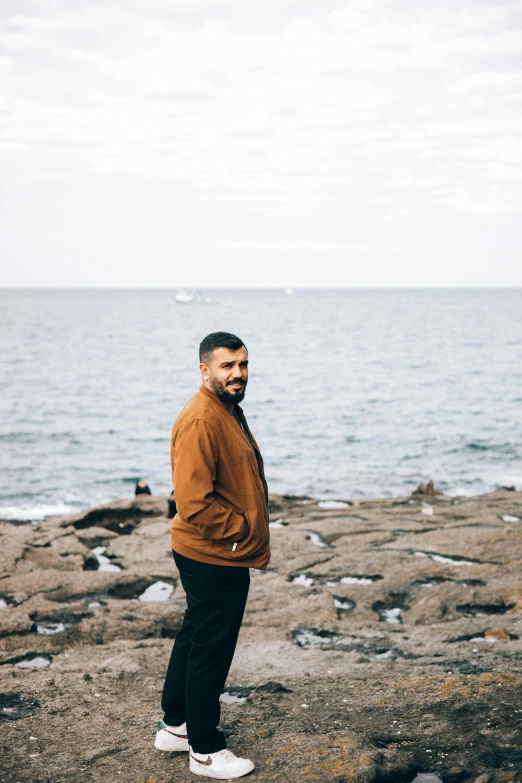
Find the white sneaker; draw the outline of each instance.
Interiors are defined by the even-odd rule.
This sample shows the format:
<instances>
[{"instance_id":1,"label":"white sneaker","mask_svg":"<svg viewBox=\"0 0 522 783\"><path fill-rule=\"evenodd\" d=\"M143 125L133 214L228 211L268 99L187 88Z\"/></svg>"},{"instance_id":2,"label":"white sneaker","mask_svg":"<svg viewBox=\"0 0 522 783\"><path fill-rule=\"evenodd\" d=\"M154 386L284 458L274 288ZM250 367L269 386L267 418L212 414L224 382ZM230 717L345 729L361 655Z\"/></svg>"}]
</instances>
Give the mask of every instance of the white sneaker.
<instances>
[{"instance_id":1,"label":"white sneaker","mask_svg":"<svg viewBox=\"0 0 522 783\"><path fill-rule=\"evenodd\" d=\"M254 763L248 759L236 757L229 749L223 749L217 752L209 754L199 754L190 749L190 771L197 775L223 780L241 777L251 772L255 767Z\"/></svg>"},{"instance_id":2,"label":"white sneaker","mask_svg":"<svg viewBox=\"0 0 522 783\"><path fill-rule=\"evenodd\" d=\"M189 747L186 724L186 722L177 727L169 726L161 719L158 723L158 730L155 738L154 747L159 750L166 751L189 751Z\"/></svg>"}]
</instances>

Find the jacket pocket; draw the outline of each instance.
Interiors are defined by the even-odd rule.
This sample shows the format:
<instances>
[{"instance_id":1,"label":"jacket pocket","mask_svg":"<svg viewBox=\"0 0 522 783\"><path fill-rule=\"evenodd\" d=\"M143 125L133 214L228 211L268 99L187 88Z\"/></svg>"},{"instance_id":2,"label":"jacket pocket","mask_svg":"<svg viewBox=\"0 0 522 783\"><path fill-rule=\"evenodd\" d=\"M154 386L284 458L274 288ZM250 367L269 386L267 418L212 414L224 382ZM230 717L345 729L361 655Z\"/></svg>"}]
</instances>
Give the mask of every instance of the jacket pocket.
<instances>
[{"instance_id":1,"label":"jacket pocket","mask_svg":"<svg viewBox=\"0 0 522 783\"><path fill-rule=\"evenodd\" d=\"M269 538L268 533L264 535L257 532L254 535L247 520L248 532L244 539L236 542L221 539L213 541L210 553L225 560L237 561L246 560L259 554L269 547Z\"/></svg>"}]
</instances>

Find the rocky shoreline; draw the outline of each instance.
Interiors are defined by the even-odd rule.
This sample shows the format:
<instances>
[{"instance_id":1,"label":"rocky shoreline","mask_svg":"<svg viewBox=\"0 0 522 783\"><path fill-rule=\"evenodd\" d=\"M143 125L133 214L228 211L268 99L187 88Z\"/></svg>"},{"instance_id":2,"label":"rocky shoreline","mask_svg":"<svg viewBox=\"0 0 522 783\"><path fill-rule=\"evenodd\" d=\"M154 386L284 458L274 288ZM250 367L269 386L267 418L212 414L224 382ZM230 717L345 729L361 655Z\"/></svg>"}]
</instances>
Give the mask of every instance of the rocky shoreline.
<instances>
[{"instance_id":1,"label":"rocky shoreline","mask_svg":"<svg viewBox=\"0 0 522 783\"><path fill-rule=\"evenodd\" d=\"M356 781L360 783L407 783L431 771L442 783L522 781L522 576L522 493L507 487L478 497L447 498L428 486L408 498L318 502L306 497L271 496L272 558L268 572L254 572L246 615L223 703L222 722L233 750L249 755L256 763L255 778L261 781ZM34 525L0 522L0 720L2 731L0 781L6 783L129 780L147 783L191 780L186 757L155 752L152 747L163 675L184 610L184 596L170 552L169 497L139 496Z\"/></svg>"}]
</instances>

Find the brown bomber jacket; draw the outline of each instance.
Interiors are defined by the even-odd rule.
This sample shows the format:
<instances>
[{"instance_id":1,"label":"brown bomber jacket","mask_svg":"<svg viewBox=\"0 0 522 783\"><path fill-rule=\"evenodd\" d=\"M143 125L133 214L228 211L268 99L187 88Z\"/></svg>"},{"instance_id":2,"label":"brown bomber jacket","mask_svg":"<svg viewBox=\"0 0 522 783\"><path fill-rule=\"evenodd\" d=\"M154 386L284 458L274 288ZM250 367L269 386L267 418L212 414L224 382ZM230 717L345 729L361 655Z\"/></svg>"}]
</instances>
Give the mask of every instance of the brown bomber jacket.
<instances>
[{"instance_id":1,"label":"brown bomber jacket","mask_svg":"<svg viewBox=\"0 0 522 783\"><path fill-rule=\"evenodd\" d=\"M183 408L173 427L171 443L171 463L177 513L171 524L172 548L181 555L205 563L266 569L270 557L268 515L268 491L264 474L262 457L256 442L251 434L255 452L235 419L215 393L201 385L199 390ZM246 430L250 432L241 407L236 406L236 411Z\"/></svg>"}]
</instances>

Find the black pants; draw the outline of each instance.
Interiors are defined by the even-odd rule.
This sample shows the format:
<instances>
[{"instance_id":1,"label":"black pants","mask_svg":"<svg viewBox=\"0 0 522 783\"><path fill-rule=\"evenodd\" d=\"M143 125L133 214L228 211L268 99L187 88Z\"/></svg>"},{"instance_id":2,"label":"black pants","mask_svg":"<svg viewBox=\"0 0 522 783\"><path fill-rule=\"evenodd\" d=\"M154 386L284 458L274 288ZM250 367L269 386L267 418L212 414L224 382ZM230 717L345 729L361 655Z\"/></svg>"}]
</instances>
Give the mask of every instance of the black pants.
<instances>
[{"instance_id":1,"label":"black pants","mask_svg":"<svg viewBox=\"0 0 522 783\"><path fill-rule=\"evenodd\" d=\"M173 552L187 600L187 607L182 627L176 637L167 671L162 698L165 724L176 726L181 725L186 719L189 742L196 753L210 753L218 751L226 747L225 737L217 728L220 716L220 696L228 674L234 653L247 599L250 580L249 568L225 566L202 563Z\"/></svg>"}]
</instances>

